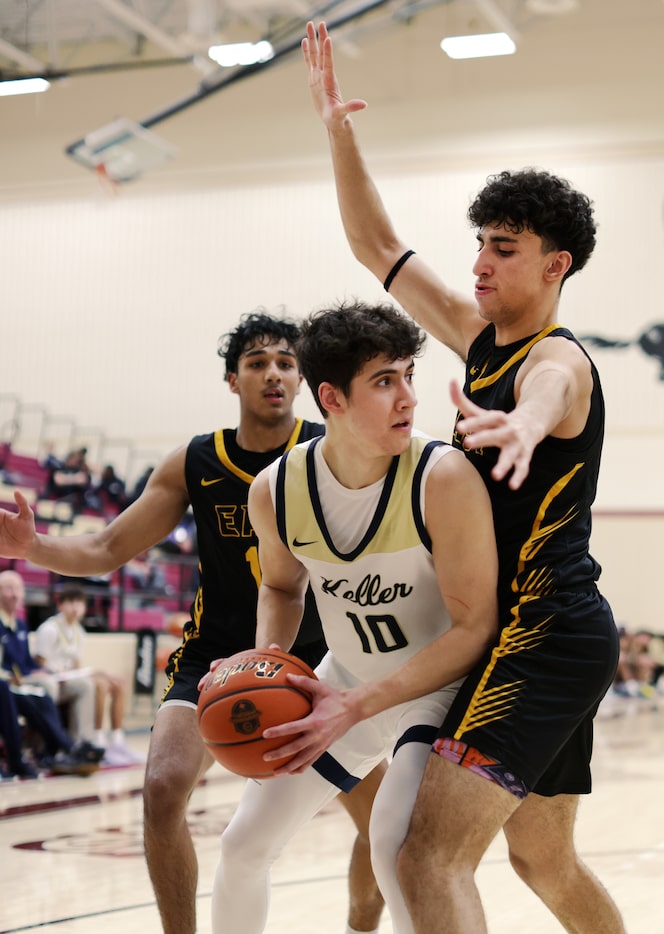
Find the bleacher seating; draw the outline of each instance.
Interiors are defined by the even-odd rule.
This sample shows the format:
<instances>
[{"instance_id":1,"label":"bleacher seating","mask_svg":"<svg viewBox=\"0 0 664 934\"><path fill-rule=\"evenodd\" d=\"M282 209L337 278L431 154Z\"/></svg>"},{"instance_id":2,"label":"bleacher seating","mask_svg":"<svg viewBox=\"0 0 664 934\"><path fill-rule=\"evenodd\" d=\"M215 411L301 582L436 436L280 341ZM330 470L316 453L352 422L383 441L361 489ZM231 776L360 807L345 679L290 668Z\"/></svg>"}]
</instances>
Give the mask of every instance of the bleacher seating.
<instances>
[{"instance_id":1,"label":"bleacher seating","mask_svg":"<svg viewBox=\"0 0 664 934\"><path fill-rule=\"evenodd\" d=\"M4 449L0 457L4 482L15 486L24 487L34 490L38 495L44 492L48 478L48 471L36 457L17 453L7 444L3 444Z\"/></svg>"},{"instance_id":2,"label":"bleacher seating","mask_svg":"<svg viewBox=\"0 0 664 934\"><path fill-rule=\"evenodd\" d=\"M163 556L163 562L156 552L153 560L158 561L166 583L162 591L143 592L140 600L128 577L120 572L102 579L85 579L82 583L89 595L91 615L101 630L135 632L144 628L159 632L166 630L168 620L174 612L187 610L194 596L196 560L191 557ZM114 503L103 502L99 512L85 507L79 511L67 500L49 498L46 494L49 472L38 457L16 450L16 439L0 441L0 507L15 510L14 491L19 488L35 512L37 531L43 534L66 536L98 531L116 516L120 508ZM41 611L53 606L60 577L25 560L0 558L0 570L12 569L21 574L26 586L26 605L41 616ZM20 425L19 413L15 413L13 424ZM141 605L146 597L150 605Z\"/></svg>"}]
</instances>

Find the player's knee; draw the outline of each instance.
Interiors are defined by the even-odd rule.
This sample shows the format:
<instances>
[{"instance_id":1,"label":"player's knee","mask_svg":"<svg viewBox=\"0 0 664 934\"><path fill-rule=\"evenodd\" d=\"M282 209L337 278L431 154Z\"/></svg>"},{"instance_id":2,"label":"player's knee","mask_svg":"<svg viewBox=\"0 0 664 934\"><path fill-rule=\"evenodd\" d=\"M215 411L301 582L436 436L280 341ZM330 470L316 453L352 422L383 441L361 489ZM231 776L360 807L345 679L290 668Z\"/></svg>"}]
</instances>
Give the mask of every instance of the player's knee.
<instances>
[{"instance_id":1,"label":"player's knee","mask_svg":"<svg viewBox=\"0 0 664 934\"><path fill-rule=\"evenodd\" d=\"M394 876L398 853L403 842L401 833L397 837L393 824L380 820L371 822L369 839L371 856L371 862L374 873L378 880Z\"/></svg>"},{"instance_id":2,"label":"player's knee","mask_svg":"<svg viewBox=\"0 0 664 934\"><path fill-rule=\"evenodd\" d=\"M279 854L271 852L269 834L255 831L248 832L240 821L231 821L222 834L221 839L221 853L224 866L231 868L233 872L255 872L273 862Z\"/></svg>"},{"instance_id":3,"label":"player's knee","mask_svg":"<svg viewBox=\"0 0 664 934\"><path fill-rule=\"evenodd\" d=\"M162 826L166 828L185 811L195 780L190 774L174 766L172 760L161 761L157 759L149 760L146 769L143 788L144 815L145 821L155 828Z\"/></svg>"},{"instance_id":4,"label":"player's knee","mask_svg":"<svg viewBox=\"0 0 664 934\"><path fill-rule=\"evenodd\" d=\"M541 847L523 848L509 846L509 858L511 866L522 881L535 891L544 891L548 889L557 887L573 866L575 862L574 854L562 848L558 853L548 849L545 853Z\"/></svg>"},{"instance_id":5,"label":"player's knee","mask_svg":"<svg viewBox=\"0 0 664 934\"><path fill-rule=\"evenodd\" d=\"M416 852L408 837L397 851L395 861L397 878L405 899L408 904L412 904L417 897L418 887L417 874L419 870Z\"/></svg>"}]
</instances>

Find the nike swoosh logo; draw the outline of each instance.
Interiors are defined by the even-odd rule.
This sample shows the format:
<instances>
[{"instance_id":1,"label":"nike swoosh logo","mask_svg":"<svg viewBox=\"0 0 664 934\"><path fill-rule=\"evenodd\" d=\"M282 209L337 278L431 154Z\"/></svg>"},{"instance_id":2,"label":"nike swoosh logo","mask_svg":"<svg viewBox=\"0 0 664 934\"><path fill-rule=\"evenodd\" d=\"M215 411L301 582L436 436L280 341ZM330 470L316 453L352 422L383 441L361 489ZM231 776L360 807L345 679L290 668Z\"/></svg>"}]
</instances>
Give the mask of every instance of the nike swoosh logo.
<instances>
[{"instance_id":1,"label":"nike swoosh logo","mask_svg":"<svg viewBox=\"0 0 664 934\"><path fill-rule=\"evenodd\" d=\"M220 477L214 479L208 480L204 478L201 479L201 486L206 487L217 483L225 480L225 477Z\"/></svg>"},{"instance_id":2,"label":"nike swoosh logo","mask_svg":"<svg viewBox=\"0 0 664 934\"><path fill-rule=\"evenodd\" d=\"M296 537L292 541L292 547L303 547L309 545L315 544L315 541L298 541Z\"/></svg>"}]
</instances>

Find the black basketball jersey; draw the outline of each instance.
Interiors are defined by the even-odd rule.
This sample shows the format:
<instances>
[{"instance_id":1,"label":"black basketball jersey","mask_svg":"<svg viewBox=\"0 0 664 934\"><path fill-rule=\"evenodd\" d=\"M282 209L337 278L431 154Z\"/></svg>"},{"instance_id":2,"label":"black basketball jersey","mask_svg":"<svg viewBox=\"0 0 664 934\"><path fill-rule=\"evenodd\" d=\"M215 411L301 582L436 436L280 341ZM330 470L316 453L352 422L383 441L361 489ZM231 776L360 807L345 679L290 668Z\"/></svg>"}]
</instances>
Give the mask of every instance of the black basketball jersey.
<instances>
[{"instance_id":1,"label":"black basketball jersey","mask_svg":"<svg viewBox=\"0 0 664 934\"><path fill-rule=\"evenodd\" d=\"M508 623L512 617L520 616L529 602L561 592L594 592L601 568L588 552L591 527L591 506L595 497L604 431L604 405L598 373L591 361L593 383L590 410L585 427L577 437L569 439L547 437L535 448L528 476L518 490L510 490L507 479L497 482L489 475L500 453L498 448L463 451L483 477L490 495L499 550L499 593L502 624ZM552 336L563 337L578 344L571 332L557 325L552 325L537 334L506 346L495 346L495 327L489 324L471 345L466 368L465 392L473 402L485 409L498 409L508 412L515 408L514 385L517 374L532 347L539 341ZM453 444L462 449L462 438L455 431Z\"/></svg>"},{"instance_id":2,"label":"black basketball jersey","mask_svg":"<svg viewBox=\"0 0 664 934\"><path fill-rule=\"evenodd\" d=\"M213 658L243 650L254 643L258 586L261 582L258 558L258 541L248 517L247 499L250 485L261 470L294 445L324 433L324 426L299 419L287 443L276 450L261 453L245 451L236 444L236 429L223 429L193 438L187 448L185 464L186 483L197 527L200 582L191 610L192 626L184 636L199 640L199 649ZM298 644L313 642L322 639L322 631L313 602L309 599L297 640Z\"/></svg>"}]
</instances>

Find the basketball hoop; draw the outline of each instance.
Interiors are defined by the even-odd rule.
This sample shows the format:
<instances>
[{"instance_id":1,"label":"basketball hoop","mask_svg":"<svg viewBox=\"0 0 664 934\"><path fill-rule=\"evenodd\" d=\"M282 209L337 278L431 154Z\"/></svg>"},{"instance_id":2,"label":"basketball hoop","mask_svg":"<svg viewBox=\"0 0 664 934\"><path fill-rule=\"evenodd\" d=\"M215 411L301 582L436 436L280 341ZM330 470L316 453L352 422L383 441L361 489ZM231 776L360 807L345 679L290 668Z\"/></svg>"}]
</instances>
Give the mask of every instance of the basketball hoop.
<instances>
[{"instance_id":1,"label":"basketball hoop","mask_svg":"<svg viewBox=\"0 0 664 934\"><path fill-rule=\"evenodd\" d=\"M110 176L107 170L105 163L101 162L94 167L96 173L100 189L108 194L115 196L118 194L118 184Z\"/></svg>"},{"instance_id":2,"label":"basketball hoop","mask_svg":"<svg viewBox=\"0 0 664 934\"><path fill-rule=\"evenodd\" d=\"M102 186L106 187L109 183L115 186L138 178L146 171L157 167L175 155L175 148L139 124L125 118L118 118L110 124L91 133L66 149L67 154L86 167L95 171Z\"/></svg>"}]
</instances>

